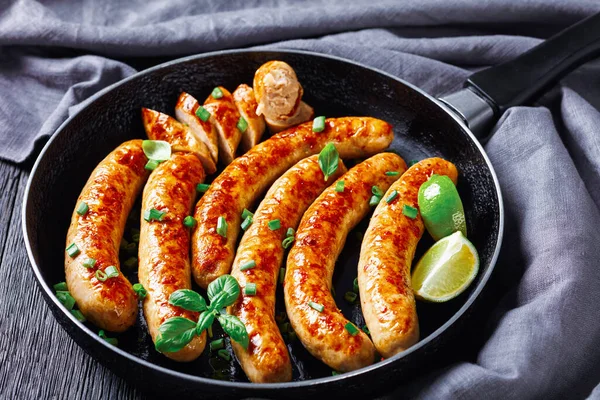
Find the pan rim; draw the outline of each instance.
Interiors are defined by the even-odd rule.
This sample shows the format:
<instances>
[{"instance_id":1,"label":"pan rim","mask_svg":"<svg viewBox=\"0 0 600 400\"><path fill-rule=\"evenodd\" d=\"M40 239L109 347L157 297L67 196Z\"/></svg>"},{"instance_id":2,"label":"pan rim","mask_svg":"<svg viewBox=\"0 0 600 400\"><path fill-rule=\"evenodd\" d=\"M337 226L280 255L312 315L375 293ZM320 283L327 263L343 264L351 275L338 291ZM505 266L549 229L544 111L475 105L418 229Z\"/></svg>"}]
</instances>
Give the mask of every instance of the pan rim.
<instances>
[{"instance_id":1,"label":"pan rim","mask_svg":"<svg viewBox=\"0 0 600 400\"><path fill-rule=\"evenodd\" d=\"M365 65L355 61L332 55L309 51L290 49L265 49L258 47L251 49L236 49L222 50L192 55L171 60L141 71L112 84L96 93L83 102L77 111L62 123L44 146L37 158L30 172L24 194L21 212L21 222L26 251L37 281L46 295L46 301L50 300L85 334L92 337L99 344L132 362L160 373L182 380L188 380L224 389L269 390L288 389L327 384L355 377L388 366L426 346L449 328L470 309L485 287L496 265L503 239L504 225L504 211L503 200L499 182L493 166L481 144L475 137L463 120L440 101L420 88L404 80L379 69ZM40 268L34 258L30 242L30 235L27 223L27 215L30 202L31 184L39 166L53 142L78 115L108 93L128 82L171 66L223 55L241 53L256 53L289 54L329 59L369 70L405 85L430 100L447 114L460 126L480 152L491 174L498 199L498 214L499 218L497 238L494 251L490 260L489 267L473 291L463 305L444 324L410 348L389 358L360 369L335 376L280 383L259 383L223 381L189 374L177 371L152 363L107 343L77 319L62 306L43 277ZM58 321L63 329L70 332Z\"/></svg>"}]
</instances>

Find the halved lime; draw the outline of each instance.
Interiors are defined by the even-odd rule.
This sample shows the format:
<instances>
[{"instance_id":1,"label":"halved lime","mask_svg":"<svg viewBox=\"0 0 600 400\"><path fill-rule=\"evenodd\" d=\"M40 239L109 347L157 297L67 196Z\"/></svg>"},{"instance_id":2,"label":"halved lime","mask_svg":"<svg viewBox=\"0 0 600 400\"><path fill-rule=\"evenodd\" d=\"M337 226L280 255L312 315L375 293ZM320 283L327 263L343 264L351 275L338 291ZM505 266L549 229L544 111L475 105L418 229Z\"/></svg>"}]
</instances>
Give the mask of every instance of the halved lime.
<instances>
[{"instance_id":1,"label":"halved lime","mask_svg":"<svg viewBox=\"0 0 600 400\"><path fill-rule=\"evenodd\" d=\"M479 271L479 257L477 251L471 242L461 232L458 231L441 239L425 252L413 270L411 280L415 297L421 300L432 302L444 302L454 298L463 292L473 281Z\"/></svg>"},{"instance_id":2,"label":"halved lime","mask_svg":"<svg viewBox=\"0 0 600 400\"><path fill-rule=\"evenodd\" d=\"M418 199L418 203L420 211L425 227L432 237L436 241L457 231L461 231L466 238L467 231L463 205L457 190L451 179L447 176L434 174L419 188Z\"/></svg>"}]
</instances>

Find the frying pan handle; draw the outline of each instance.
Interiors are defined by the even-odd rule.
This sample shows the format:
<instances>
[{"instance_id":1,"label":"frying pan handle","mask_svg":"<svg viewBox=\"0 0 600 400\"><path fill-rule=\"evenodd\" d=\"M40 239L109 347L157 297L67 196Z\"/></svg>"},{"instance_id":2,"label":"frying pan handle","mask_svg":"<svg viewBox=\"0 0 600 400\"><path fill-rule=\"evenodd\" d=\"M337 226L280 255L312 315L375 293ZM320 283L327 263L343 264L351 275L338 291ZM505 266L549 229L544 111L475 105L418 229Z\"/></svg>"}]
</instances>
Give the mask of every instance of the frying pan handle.
<instances>
[{"instance_id":1,"label":"frying pan handle","mask_svg":"<svg viewBox=\"0 0 600 400\"><path fill-rule=\"evenodd\" d=\"M488 133L491 123L497 120L509 107L530 104L559 80L578 66L600 55L600 12L587 18L557 34L513 60L475 73L469 77L463 90L439 99L464 118L471 129L480 140Z\"/></svg>"}]
</instances>

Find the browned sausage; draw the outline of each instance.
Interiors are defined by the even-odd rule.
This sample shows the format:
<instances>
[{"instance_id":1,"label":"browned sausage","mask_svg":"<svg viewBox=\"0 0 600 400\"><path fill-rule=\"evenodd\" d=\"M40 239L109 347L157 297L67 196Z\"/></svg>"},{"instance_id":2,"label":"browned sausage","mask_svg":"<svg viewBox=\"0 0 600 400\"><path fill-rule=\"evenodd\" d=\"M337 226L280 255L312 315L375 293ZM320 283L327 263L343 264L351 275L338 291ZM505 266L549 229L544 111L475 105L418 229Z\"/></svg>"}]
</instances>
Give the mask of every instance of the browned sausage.
<instances>
[{"instance_id":1,"label":"browned sausage","mask_svg":"<svg viewBox=\"0 0 600 400\"><path fill-rule=\"evenodd\" d=\"M198 314L170 305L168 301L171 294L180 289L191 289L191 278L189 258L190 242L189 228L184 226L183 221L191 212L196 194L196 185L204 180L205 174L200 162L192 153L174 153L170 159L160 164L152 173L144 189L142 201L142 213L139 246L139 281L148 292L143 301L144 314L152 339L156 341L160 325L169 318L178 316L197 321ZM192 361L201 354L205 346L206 335L203 331L201 336L197 336L180 351L164 354L175 361ZM155 209L165 213L161 221L146 221L143 216L145 211Z\"/></svg>"},{"instance_id":2,"label":"browned sausage","mask_svg":"<svg viewBox=\"0 0 600 400\"><path fill-rule=\"evenodd\" d=\"M303 94L303 89L298 80L295 72L289 64L281 61L269 61L260 66L255 73L253 84L255 95L258 105L256 113L272 120L285 120L291 117L297 113Z\"/></svg>"},{"instance_id":3,"label":"browned sausage","mask_svg":"<svg viewBox=\"0 0 600 400\"><path fill-rule=\"evenodd\" d=\"M245 84L241 84L233 93L233 98L239 113L246 121L248 125L246 130L242 134L241 144L243 153L257 144L260 140L265 130L265 121L263 117L256 114L257 103L255 97L253 89L249 86Z\"/></svg>"},{"instance_id":4,"label":"browned sausage","mask_svg":"<svg viewBox=\"0 0 600 400\"><path fill-rule=\"evenodd\" d=\"M206 145L214 162L218 163L218 141L216 128L214 126L209 120L203 121L196 113L200 106L199 101L187 93L182 92L175 107L175 115L179 122L187 124L195 136Z\"/></svg>"},{"instance_id":5,"label":"browned sausage","mask_svg":"<svg viewBox=\"0 0 600 400\"><path fill-rule=\"evenodd\" d=\"M389 203L381 201L375 211L364 236L358 269L358 278L362 311L373 341L380 354L385 357L390 357L408 348L419 340L419 327L414 296L411 286L410 277L411 266L417 245L424 231L424 225L420 214L414 220L403 214L404 204L418 209L418 192L420 187L432 174L447 175L456 183L457 171L453 164L440 158L429 158L415 164L407 171L389 189L383 198L389 197L394 190L398 193L397 197Z\"/></svg>"},{"instance_id":6,"label":"browned sausage","mask_svg":"<svg viewBox=\"0 0 600 400\"><path fill-rule=\"evenodd\" d=\"M288 228L296 229L304 212L317 196L339 176L345 172L346 168L340 160L335 174L326 181L318 163L318 156L314 155L299 162L282 175L270 188L254 214L253 222L241 239L232 268L232 274L238 281L242 289L242 294L229 311L244 323L248 332L250 344L247 350L237 343L232 341L233 348L242 367L250 381L261 383L290 381L292 376L291 362L284 342L274 319L276 288L279 271L285 251L282 245ZM256 295L245 295L243 290L248 282L256 284ZM275 230L269 229L268 222L279 219L281 227ZM249 261L255 261L256 267L241 271L240 267Z\"/></svg>"},{"instance_id":7,"label":"browned sausage","mask_svg":"<svg viewBox=\"0 0 600 400\"><path fill-rule=\"evenodd\" d=\"M354 326L355 336L346 327L349 322L338 309L331 293L332 278L336 261L343 248L348 232L366 216L371 207L369 201L372 195L372 187L377 186L384 192L398 176L386 176L386 171L395 171L404 172L406 165L402 158L392 153L380 153L364 161L351 169L339 179L344 181L344 192L337 192L334 185L325 190L308 209L302 218L296 236L296 241L288 256L284 288L285 305L290 322L298 337L306 349L314 356L335 370L346 372L364 367L374 362L375 348L366 334Z\"/></svg>"},{"instance_id":8,"label":"browned sausage","mask_svg":"<svg viewBox=\"0 0 600 400\"><path fill-rule=\"evenodd\" d=\"M236 151L241 139L242 134L237 125L240 117L231 94L228 90L221 86L218 86L222 93L222 97L218 98L214 98L212 94L208 96L204 103L203 107L211 114L210 121L216 128L218 135L219 154L222 162L226 165L232 162L235 157Z\"/></svg>"},{"instance_id":9,"label":"browned sausage","mask_svg":"<svg viewBox=\"0 0 600 400\"><path fill-rule=\"evenodd\" d=\"M66 239L67 246L74 244L81 252L74 257L65 256L65 272L67 286L84 316L99 328L116 332L123 332L135 323L137 312L137 297L126 277L119 272L119 276L101 281L96 276L96 270L105 271L107 267L113 266L119 270L119 248L127 219L136 198L146 181L148 174L144 167L148 160L143 151L141 140L133 140L124 143L115 149L95 168L78 198ZM89 209L84 215L80 215L75 211L82 202L86 203ZM96 261L90 268L85 266L90 258Z\"/></svg>"},{"instance_id":10,"label":"browned sausage","mask_svg":"<svg viewBox=\"0 0 600 400\"><path fill-rule=\"evenodd\" d=\"M367 156L385 149L392 142L393 134L391 125L381 120L365 117L348 117L327 119L325 130L318 133L312 131L312 123L306 123L282 132L259 144L231 163L222 173L217 176L206 193L201 198L196 207L194 216L199 221L192 238L192 269L195 280L201 287L206 288L211 281L230 271L234 256L234 248L240 228L241 214L244 208L250 208L256 199L285 171L301 159L319 152L329 141L334 143L341 157L355 158ZM219 217L223 217L228 225L226 237L220 236L216 229Z\"/></svg>"}]
</instances>

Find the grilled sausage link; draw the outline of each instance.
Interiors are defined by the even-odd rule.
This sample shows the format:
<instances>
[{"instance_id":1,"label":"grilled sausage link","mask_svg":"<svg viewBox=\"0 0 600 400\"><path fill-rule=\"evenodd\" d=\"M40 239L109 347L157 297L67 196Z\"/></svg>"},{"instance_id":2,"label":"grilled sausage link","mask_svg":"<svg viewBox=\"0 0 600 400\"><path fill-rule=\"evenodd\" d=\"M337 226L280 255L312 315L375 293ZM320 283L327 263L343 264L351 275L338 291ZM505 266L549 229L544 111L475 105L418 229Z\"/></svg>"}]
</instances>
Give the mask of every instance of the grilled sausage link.
<instances>
[{"instance_id":1,"label":"grilled sausage link","mask_svg":"<svg viewBox=\"0 0 600 400\"><path fill-rule=\"evenodd\" d=\"M129 281L120 272L118 276L101 281L96 276L96 270L104 271L109 266L115 266L119 271L119 247L129 213L148 176L148 172L144 169L147 159L142 149L142 140L132 140L122 144L112 152L95 168L78 198L66 239L67 247L74 243L80 251L75 257L65 256L65 272L67 285L79 308L86 318L99 328L115 332L123 332L135 323L137 312L137 297ZM83 202L87 204L89 210L83 215L77 214L77 207Z\"/></svg>"},{"instance_id":2,"label":"grilled sausage link","mask_svg":"<svg viewBox=\"0 0 600 400\"><path fill-rule=\"evenodd\" d=\"M369 201L372 195L372 187L376 186L385 191L398 177L385 175L387 171L405 172L406 165L402 158L392 153L381 153L364 161L351 169L339 179L344 181L344 192L337 192L334 185L325 190L308 209L301 220L297 233L296 241L288 256L284 287L284 294L286 309L292 326L305 348L314 356L335 370L345 372L361 368L374 363L375 349L373 344L366 334L358 329L353 336L346 326L349 322L337 307L331 294L332 278L336 261L343 248L348 232L367 215L370 209Z\"/></svg>"},{"instance_id":3,"label":"grilled sausage link","mask_svg":"<svg viewBox=\"0 0 600 400\"><path fill-rule=\"evenodd\" d=\"M312 132L312 122L303 124L282 132L264 141L233 161L222 173L217 176L206 193L201 198L196 207L194 215L198 223L192 237L192 269L195 281L205 289L211 281L230 271L234 256L234 248L240 228L241 214L244 208L250 208L254 201L285 171L301 159L319 152L328 142L333 142L342 158L359 158L376 153L384 149L391 143L393 136L391 125L381 120L365 117L328 118L323 132ZM216 230L219 217L223 217L228 225L226 237L221 236Z\"/></svg>"},{"instance_id":4,"label":"grilled sausage link","mask_svg":"<svg viewBox=\"0 0 600 400\"><path fill-rule=\"evenodd\" d=\"M232 162L235 157L237 148L240 142L242 135L241 131L237 127L240 115L234 102L233 97L229 91L220 85L219 88L223 95L216 99L212 94L207 97L203 106L211 115L209 120L216 129L218 136L219 155L222 163L226 165Z\"/></svg>"},{"instance_id":5,"label":"grilled sausage link","mask_svg":"<svg viewBox=\"0 0 600 400\"><path fill-rule=\"evenodd\" d=\"M170 294L180 289L191 289L191 279L189 258L190 240L189 229L182 222L191 213L196 193L196 184L204 180L205 174L200 162L192 153L174 153L170 159L162 163L153 171L143 191L141 224L139 246L139 282L146 288L147 294L143 301L144 315L152 338L155 342L159 334L158 329L163 322L172 317L182 317L197 321L199 314L168 304ZM202 331L202 335L194 337L191 342L182 349L173 353L165 353L165 356L177 361L192 361L201 354L205 346L206 334ZM152 208L165 213L161 221L154 220L147 221L143 214Z\"/></svg>"},{"instance_id":6,"label":"grilled sausage link","mask_svg":"<svg viewBox=\"0 0 600 400\"><path fill-rule=\"evenodd\" d=\"M250 381L261 383L290 381L292 376L291 362L286 347L274 318L276 289L279 270L283 261L284 251L282 244L288 228L296 229L304 212L317 196L339 176L345 172L346 168L340 160L336 173L326 181L318 163L318 156L314 155L298 162L277 180L270 188L254 214L253 222L240 241L232 269L232 274L238 281L242 289L242 294L234 305L228 311L239 318L245 325L249 335L250 343L247 350L237 343L232 341L233 348L242 367ZM243 295L247 283L256 284L256 295ZM269 229L268 222L279 219L281 228L274 230ZM242 271L240 267L250 261L255 262L256 266Z\"/></svg>"},{"instance_id":7,"label":"grilled sausage link","mask_svg":"<svg viewBox=\"0 0 600 400\"><path fill-rule=\"evenodd\" d=\"M361 306L366 323L376 348L382 356L388 358L408 348L419 340L419 327L415 301L411 285L410 276L411 266L417 245L424 231L424 225L420 214L414 220L403 214L404 204L418 209L418 192L420 187L432 174L447 175L456 183L458 173L456 167L451 163L439 158L430 158L418 162L405 172L388 190L384 198L388 196L395 190L399 195L389 203L381 201L375 210L363 238L358 269L358 277Z\"/></svg>"}]
</instances>

